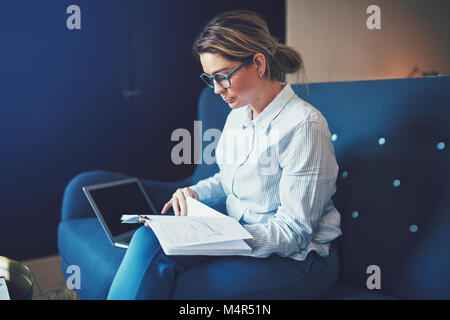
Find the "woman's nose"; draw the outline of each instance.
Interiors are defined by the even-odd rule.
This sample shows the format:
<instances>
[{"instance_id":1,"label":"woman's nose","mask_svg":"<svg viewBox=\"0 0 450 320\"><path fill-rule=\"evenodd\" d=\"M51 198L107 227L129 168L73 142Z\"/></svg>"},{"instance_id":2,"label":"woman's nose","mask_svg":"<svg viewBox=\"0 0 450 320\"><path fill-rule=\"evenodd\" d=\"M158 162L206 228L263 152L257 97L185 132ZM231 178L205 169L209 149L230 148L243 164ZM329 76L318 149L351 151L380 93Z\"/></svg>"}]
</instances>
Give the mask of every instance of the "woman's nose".
<instances>
[{"instance_id":1,"label":"woman's nose","mask_svg":"<svg viewBox=\"0 0 450 320\"><path fill-rule=\"evenodd\" d=\"M225 89L219 85L215 80L214 82L214 93L217 94L221 94L227 89Z\"/></svg>"}]
</instances>

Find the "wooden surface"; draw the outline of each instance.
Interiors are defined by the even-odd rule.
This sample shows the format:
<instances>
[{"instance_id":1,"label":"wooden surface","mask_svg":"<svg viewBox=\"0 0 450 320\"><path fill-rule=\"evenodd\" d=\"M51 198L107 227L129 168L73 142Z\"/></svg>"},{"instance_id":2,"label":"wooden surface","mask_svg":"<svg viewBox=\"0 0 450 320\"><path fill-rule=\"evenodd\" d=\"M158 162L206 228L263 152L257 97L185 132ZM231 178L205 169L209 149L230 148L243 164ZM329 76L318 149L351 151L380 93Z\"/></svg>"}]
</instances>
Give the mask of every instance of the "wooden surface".
<instances>
[{"instance_id":1,"label":"wooden surface","mask_svg":"<svg viewBox=\"0 0 450 320\"><path fill-rule=\"evenodd\" d=\"M33 293L33 300L71 300L78 299L77 295L72 290L68 289L65 281L62 275L61 264L61 260L60 256L50 256L21 262L30 268L33 273L34 278Z\"/></svg>"}]
</instances>

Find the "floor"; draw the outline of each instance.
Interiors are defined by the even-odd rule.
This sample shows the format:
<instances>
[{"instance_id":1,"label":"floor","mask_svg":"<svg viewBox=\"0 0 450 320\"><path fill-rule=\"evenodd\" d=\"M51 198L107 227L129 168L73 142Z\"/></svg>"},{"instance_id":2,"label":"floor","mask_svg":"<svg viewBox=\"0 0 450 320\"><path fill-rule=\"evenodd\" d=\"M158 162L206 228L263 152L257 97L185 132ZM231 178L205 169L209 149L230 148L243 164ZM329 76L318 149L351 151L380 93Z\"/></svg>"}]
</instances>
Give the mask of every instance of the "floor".
<instances>
[{"instance_id":1,"label":"floor","mask_svg":"<svg viewBox=\"0 0 450 320\"><path fill-rule=\"evenodd\" d=\"M34 275L33 294L32 300L78 300L77 295L72 290L68 289L65 281L62 275L61 264L61 260L60 256L51 256L43 258L23 261L22 262L30 268Z\"/></svg>"}]
</instances>

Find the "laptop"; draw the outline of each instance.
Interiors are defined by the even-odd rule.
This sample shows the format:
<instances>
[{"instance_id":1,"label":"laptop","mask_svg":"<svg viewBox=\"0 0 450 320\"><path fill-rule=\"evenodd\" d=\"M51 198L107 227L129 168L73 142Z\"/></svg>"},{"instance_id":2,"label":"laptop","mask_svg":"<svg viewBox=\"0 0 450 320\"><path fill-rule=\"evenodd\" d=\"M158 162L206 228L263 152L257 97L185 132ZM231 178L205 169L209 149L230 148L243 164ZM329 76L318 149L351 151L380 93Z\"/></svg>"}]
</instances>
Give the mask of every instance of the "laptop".
<instances>
[{"instance_id":1,"label":"laptop","mask_svg":"<svg viewBox=\"0 0 450 320\"><path fill-rule=\"evenodd\" d=\"M113 245L124 248L128 248L129 243L135 231L140 227L135 224L127 224L121 223L121 216L124 214L158 214L154 206L145 192L141 184L137 178L132 178L112 182L86 186L82 188L110 241Z\"/></svg>"}]
</instances>

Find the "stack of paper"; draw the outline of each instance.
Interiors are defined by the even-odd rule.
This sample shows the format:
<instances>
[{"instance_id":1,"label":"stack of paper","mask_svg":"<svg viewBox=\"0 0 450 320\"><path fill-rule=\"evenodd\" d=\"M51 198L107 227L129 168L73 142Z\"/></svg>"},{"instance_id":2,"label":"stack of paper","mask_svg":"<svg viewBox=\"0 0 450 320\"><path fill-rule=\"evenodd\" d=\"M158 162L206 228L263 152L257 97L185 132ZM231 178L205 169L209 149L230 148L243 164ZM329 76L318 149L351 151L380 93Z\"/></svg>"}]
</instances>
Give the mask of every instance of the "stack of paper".
<instances>
[{"instance_id":1,"label":"stack of paper","mask_svg":"<svg viewBox=\"0 0 450 320\"><path fill-rule=\"evenodd\" d=\"M2 276L0 276L0 300L10 300L10 298L6 282L5 278Z\"/></svg>"},{"instance_id":2,"label":"stack of paper","mask_svg":"<svg viewBox=\"0 0 450 320\"><path fill-rule=\"evenodd\" d=\"M243 240L253 238L238 221L213 209L198 201L189 197L187 199L187 216L145 215L122 215L122 223L135 223L139 222L139 218L145 219L151 227L158 239L166 255L233 255L250 253L251 249Z\"/></svg>"}]
</instances>

